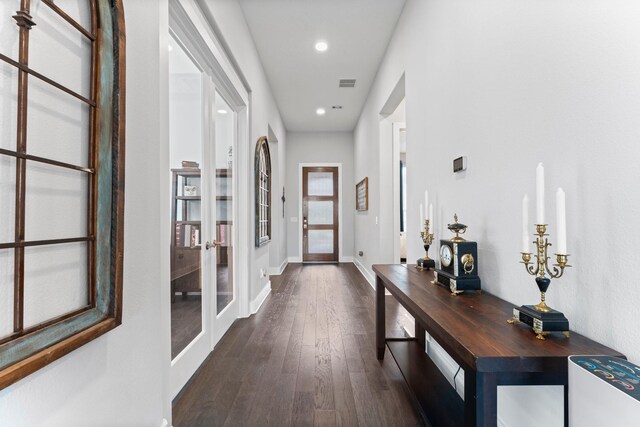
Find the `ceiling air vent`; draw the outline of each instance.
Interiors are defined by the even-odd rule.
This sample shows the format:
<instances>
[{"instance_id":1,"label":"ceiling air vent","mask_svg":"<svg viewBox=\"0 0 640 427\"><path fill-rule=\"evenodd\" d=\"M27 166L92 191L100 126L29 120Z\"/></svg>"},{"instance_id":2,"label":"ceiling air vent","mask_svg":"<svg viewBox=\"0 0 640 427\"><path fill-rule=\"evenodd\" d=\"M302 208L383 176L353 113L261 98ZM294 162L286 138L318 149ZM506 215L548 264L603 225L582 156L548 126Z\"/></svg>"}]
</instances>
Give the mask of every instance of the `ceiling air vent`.
<instances>
[{"instance_id":1,"label":"ceiling air vent","mask_svg":"<svg viewBox=\"0 0 640 427\"><path fill-rule=\"evenodd\" d=\"M340 79L339 83L339 87L342 88L354 88L355 86L356 80L354 79Z\"/></svg>"}]
</instances>

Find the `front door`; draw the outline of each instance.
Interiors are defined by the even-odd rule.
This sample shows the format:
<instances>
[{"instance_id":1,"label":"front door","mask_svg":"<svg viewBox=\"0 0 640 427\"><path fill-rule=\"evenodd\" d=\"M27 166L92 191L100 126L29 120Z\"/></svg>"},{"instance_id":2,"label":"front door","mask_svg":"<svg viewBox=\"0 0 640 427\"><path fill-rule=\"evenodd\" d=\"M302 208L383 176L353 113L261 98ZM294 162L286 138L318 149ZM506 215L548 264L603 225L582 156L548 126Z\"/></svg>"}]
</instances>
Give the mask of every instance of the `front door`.
<instances>
[{"instance_id":1,"label":"front door","mask_svg":"<svg viewBox=\"0 0 640 427\"><path fill-rule=\"evenodd\" d=\"M338 220L339 216L338 179L338 167L303 167L303 198L302 203L303 219L302 223L303 241L303 262L339 262L339 225Z\"/></svg>"}]
</instances>

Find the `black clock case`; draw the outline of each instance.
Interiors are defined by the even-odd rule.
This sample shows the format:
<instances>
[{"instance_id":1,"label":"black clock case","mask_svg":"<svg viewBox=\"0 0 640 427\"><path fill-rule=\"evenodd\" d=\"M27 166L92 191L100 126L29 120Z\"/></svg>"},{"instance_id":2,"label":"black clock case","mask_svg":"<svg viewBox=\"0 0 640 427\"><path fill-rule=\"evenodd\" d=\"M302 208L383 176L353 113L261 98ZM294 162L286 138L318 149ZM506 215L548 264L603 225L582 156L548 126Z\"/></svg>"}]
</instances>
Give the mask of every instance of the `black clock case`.
<instances>
[{"instance_id":1,"label":"black clock case","mask_svg":"<svg viewBox=\"0 0 640 427\"><path fill-rule=\"evenodd\" d=\"M436 269L435 272L435 277L436 283L452 291L476 291L481 290L481 281L479 277L475 276L464 277L454 276L444 271Z\"/></svg>"},{"instance_id":2,"label":"black clock case","mask_svg":"<svg viewBox=\"0 0 640 427\"><path fill-rule=\"evenodd\" d=\"M472 241L454 242L450 240L440 240L440 246L446 245L450 247L453 255L451 264L447 267L442 267L435 270L437 283L453 291L476 291L481 290L481 280L478 274L479 269L477 243ZM474 260L474 268L472 272L466 273L463 268L462 257L466 254L471 254Z\"/></svg>"}]
</instances>

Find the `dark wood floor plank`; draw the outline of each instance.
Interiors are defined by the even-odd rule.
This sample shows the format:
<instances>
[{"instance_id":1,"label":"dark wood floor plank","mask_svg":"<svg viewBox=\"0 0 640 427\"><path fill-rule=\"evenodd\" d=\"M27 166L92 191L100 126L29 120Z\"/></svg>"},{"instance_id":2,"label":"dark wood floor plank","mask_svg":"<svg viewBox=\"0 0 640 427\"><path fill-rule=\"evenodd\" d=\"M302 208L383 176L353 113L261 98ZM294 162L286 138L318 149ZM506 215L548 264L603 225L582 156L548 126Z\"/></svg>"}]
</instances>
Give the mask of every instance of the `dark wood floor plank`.
<instances>
[{"instance_id":1,"label":"dark wood floor plank","mask_svg":"<svg viewBox=\"0 0 640 427\"><path fill-rule=\"evenodd\" d=\"M275 386L275 396L268 419L269 426L287 426L292 425L292 418L295 394L295 389L297 378L297 374L281 374Z\"/></svg>"},{"instance_id":2,"label":"dark wood floor plank","mask_svg":"<svg viewBox=\"0 0 640 427\"><path fill-rule=\"evenodd\" d=\"M368 380L364 372L350 374L350 379L354 395L359 424L363 426L381 426L382 424L377 414L376 404L369 385Z\"/></svg>"},{"instance_id":3,"label":"dark wood floor plank","mask_svg":"<svg viewBox=\"0 0 640 427\"><path fill-rule=\"evenodd\" d=\"M298 370L302 345L302 340L304 328L305 314L296 311L292 328L288 343L284 361L283 362L282 373L297 373Z\"/></svg>"},{"instance_id":4,"label":"dark wood floor plank","mask_svg":"<svg viewBox=\"0 0 640 427\"><path fill-rule=\"evenodd\" d=\"M315 410L314 397L313 392L300 392L296 391L295 393L293 410L292 415L292 426L300 427L313 426Z\"/></svg>"},{"instance_id":5,"label":"dark wood floor plank","mask_svg":"<svg viewBox=\"0 0 640 427\"><path fill-rule=\"evenodd\" d=\"M335 411L331 410L316 410L314 414L314 427L332 427L336 425L336 415Z\"/></svg>"},{"instance_id":6,"label":"dark wood floor plank","mask_svg":"<svg viewBox=\"0 0 640 427\"><path fill-rule=\"evenodd\" d=\"M330 410L334 410L335 408L333 380L331 362L331 356L328 354L316 354L316 362L314 376L314 388L315 406L317 409Z\"/></svg>"},{"instance_id":7,"label":"dark wood floor plank","mask_svg":"<svg viewBox=\"0 0 640 427\"><path fill-rule=\"evenodd\" d=\"M315 393L315 368L316 364L315 353L315 346L305 345L302 347L297 378L296 392L308 392Z\"/></svg>"},{"instance_id":8,"label":"dark wood floor plank","mask_svg":"<svg viewBox=\"0 0 640 427\"><path fill-rule=\"evenodd\" d=\"M374 348L374 291L353 264L323 265L290 264L282 275L272 277L272 291L258 313L249 318L236 321L174 404L173 425L177 427L188 426L310 426L314 425L359 426L408 426L421 425L419 416L411 401L402 377L391 356L380 362L376 360ZM412 324L392 297L387 303L387 329L390 335L404 334L401 325Z\"/></svg>"}]
</instances>

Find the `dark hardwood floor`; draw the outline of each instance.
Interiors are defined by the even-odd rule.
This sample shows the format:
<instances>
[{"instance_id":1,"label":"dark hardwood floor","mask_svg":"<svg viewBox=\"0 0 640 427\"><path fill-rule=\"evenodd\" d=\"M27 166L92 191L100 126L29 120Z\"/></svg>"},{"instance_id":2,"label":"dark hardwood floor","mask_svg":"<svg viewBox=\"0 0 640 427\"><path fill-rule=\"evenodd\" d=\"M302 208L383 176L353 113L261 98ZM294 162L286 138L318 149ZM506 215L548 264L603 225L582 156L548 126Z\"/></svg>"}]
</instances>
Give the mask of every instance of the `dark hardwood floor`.
<instances>
[{"instance_id":1,"label":"dark hardwood floor","mask_svg":"<svg viewBox=\"0 0 640 427\"><path fill-rule=\"evenodd\" d=\"M390 354L381 362L376 359L374 321L374 291L353 264L313 265L290 264L282 276L272 276L272 292L257 314L234 324L174 403L173 426L298 426L313 425L382 426L423 425L413 405L401 375ZM387 335L404 336L403 324L413 324L409 315L389 296L387 300Z\"/></svg>"}]
</instances>

